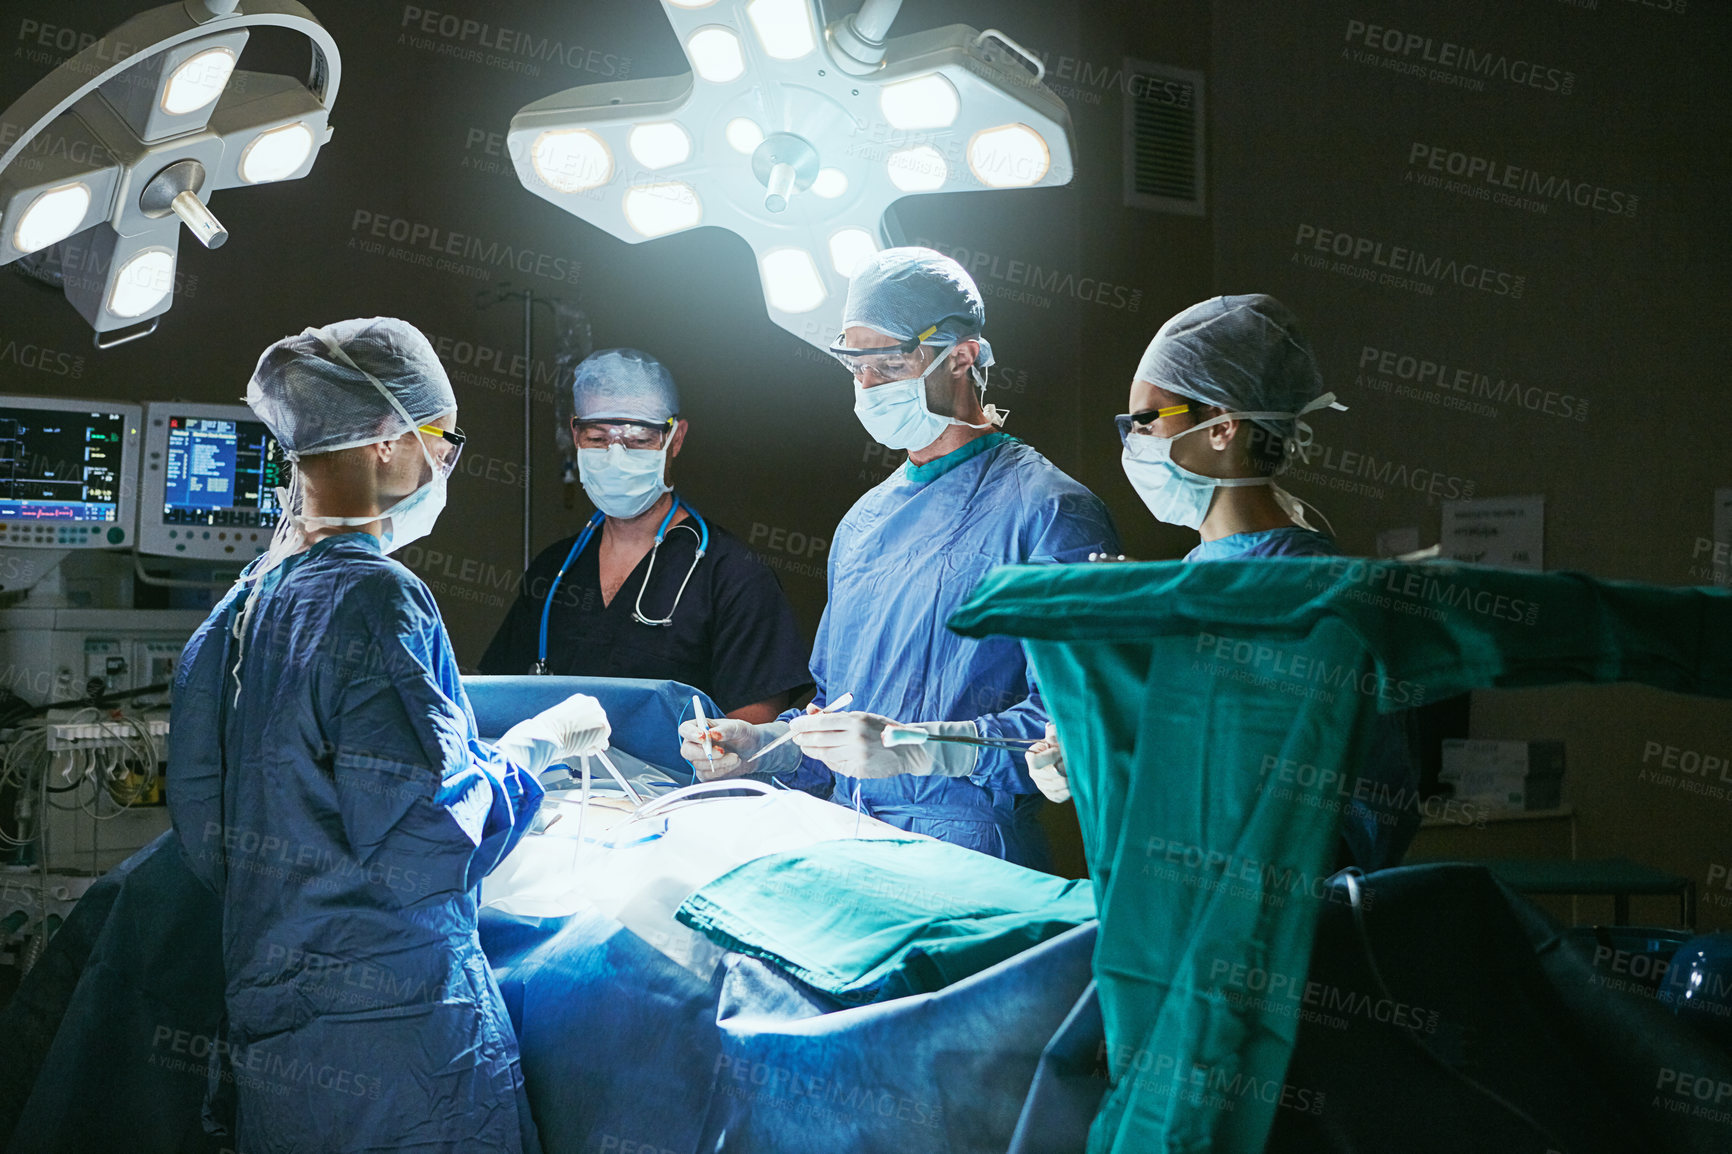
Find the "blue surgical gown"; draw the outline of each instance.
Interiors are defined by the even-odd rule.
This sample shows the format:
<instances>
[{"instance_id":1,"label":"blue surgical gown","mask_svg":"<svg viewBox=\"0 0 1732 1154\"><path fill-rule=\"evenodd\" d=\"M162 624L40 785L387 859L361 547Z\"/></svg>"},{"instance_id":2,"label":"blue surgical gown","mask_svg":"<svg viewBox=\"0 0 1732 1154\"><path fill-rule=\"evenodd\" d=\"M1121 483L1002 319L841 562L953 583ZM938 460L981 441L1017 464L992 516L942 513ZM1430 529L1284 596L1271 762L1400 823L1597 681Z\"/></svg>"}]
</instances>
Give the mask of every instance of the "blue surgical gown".
<instances>
[{"instance_id":1,"label":"blue surgical gown","mask_svg":"<svg viewBox=\"0 0 1732 1154\"><path fill-rule=\"evenodd\" d=\"M189 867L222 898L227 1035L173 1049L209 1060L211 1116L236 1115L235 1148L253 1153L326 1150L521 1151L537 1149L513 1030L477 936L477 884L514 846L541 802L541 786L480 741L443 624L427 587L364 533L329 537L226 596L185 647L175 680L167 791L174 826ZM237 669L236 631L247 597L254 600Z\"/></svg>"},{"instance_id":2,"label":"blue surgical gown","mask_svg":"<svg viewBox=\"0 0 1732 1154\"><path fill-rule=\"evenodd\" d=\"M1048 719L1020 642L1010 638L966 639L944 625L988 571L1001 564L1085 561L1091 552L1118 553L1117 534L1103 503L1032 448L1004 434L995 432L919 468L906 463L859 499L835 530L828 564L828 600L816 635L811 666L818 705L851 690L852 708L905 722L973 720L983 737L1040 737ZM1040 799L1020 753L982 749L970 777L908 776L862 780L832 773L820 760L804 758L793 784L903 828L1036 867L1044 864L1044 843L1034 818Z\"/></svg>"},{"instance_id":3,"label":"blue surgical gown","mask_svg":"<svg viewBox=\"0 0 1732 1154\"><path fill-rule=\"evenodd\" d=\"M1369 872L1397 865L1418 827L1420 816L1418 808L1419 766L1413 755L1406 721L1399 715L1383 715L1377 721L1367 759L1361 769L1362 781L1343 813L1342 834L1349 859ZM1187 562L1261 558L1336 556L1341 552L1331 536L1293 525L1274 529L1234 534L1200 543L1184 557Z\"/></svg>"}]
</instances>

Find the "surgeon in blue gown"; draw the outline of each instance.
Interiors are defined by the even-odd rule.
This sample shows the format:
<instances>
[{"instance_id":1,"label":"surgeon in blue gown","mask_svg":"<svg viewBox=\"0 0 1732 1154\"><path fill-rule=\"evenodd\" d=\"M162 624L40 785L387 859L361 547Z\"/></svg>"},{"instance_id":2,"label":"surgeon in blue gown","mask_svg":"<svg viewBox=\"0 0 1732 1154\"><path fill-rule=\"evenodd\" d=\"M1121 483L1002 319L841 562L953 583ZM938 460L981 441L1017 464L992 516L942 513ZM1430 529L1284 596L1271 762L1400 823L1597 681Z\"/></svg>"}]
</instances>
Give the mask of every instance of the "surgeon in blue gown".
<instances>
[{"instance_id":1,"label":"surgeon in blue gown","mask_svg":"<svg viewBox=\"0 0 1732 1154\"><path fill-rule=\"evenodd\" d=\"M480 743L440 614L424 583L387 555L432 529L461 440L451 386L425 337L405 322L380 318L343 322L279 341L262 354L247 399L295 463L284 517L270 551L251 566L188 643L177 671L168 777L170 812L186 861L222 901L227 1035L191 1052L210 1054L207 1127L233 1130L233 1147L250 1153L329 1150L536 1151L513 1030L477 937L475 888L528 828L544 792L534 775L551 763L606 743L606 718L592 698L574 698L516 727L494 748Z\"/></svg>"},{"instance_id":2,"label":"surgeon in blue gown","mask_svg":"<svg viewBox=\"0 0 1732 1154\"><path fill-rule=\"evenodd\" d=\"M1339 555L1334 538L1312 527L1302 503L1277 484L1277 476L1312 443L1309 414L1343 407L1326 391L1309 342L1293 312L1271 295L1220 296L1189 307L1166 322L1147 346L1130 388L1129 412L1115 417L1126 475L1149 510L1160 521L1197 530L1202 540L1183 559L1188 562ZM1367 769L1378 779L1369 802L1356 798L1344 815L1345 862L1373 869L1395 864L1417 826L1417 770L1398 723L1381 723ZM1026 755L1032 778L1049 800L1064 801L1070 796L1055 734Z\"/></svg>"},{"instance_id":3,"label":"surgeon in blue gown","mask_svg":"<svg viewBox=\"0 0 1732 1154\"><path fill-rule=\"evenodd\" d=\"M711 728L713 760L696 722L682 726L682 753L705 778L758 770L894 825L1024 864L1044 865L1046 849L1033 815L1041 802L1019 753L941 742L886 747L881 740L886 725L907 723L941 736L1039 738L1048 717L1019 641L963 639L944 624L989 569L1002 564L1071 562L1118 550L1116 533L1103 503L1032 448L998 429L1003 416L980 402L992 349L982 335L986 312L978 287L958 263L930 249L906 247L881 251L854 274L846 302L843 333L830 351L853 376L856 414L879 444L910 452L907 461L859 499L835 530L829 558L828 598L815 641L810 671L818 689L809 710L763 726L724 720ZM741 761L790 730L795 738L752 763ZM817 711L846 692L854 695L849 710L825 714Z\"/></svg>"}]
</instances>

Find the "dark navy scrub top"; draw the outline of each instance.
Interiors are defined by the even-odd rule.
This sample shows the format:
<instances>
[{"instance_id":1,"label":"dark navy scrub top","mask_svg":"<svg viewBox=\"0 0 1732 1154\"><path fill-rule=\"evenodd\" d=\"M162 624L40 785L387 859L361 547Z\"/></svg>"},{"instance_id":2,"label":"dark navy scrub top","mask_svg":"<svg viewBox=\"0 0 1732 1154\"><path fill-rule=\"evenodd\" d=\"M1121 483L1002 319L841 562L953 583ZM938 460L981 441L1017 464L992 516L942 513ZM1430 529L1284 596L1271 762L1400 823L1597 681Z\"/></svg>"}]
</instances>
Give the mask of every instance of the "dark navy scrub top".
<instances>
[{"instance_id":1,"label":"dark navy scrub top","mask_svg":"<svg viewBox=\"0 0 1732 1154\"><path fill-rule=\"evenodd\" d=\"M785 693L797 696L810 686L809 650L775 574L735 537L710 521L710 546L691 576L669 626L642 625L631 617L651 561L647 553L608 604L603 605L599 572L601 530L597 531L560 581L549 616L547 658L549 674L678 680L704 691L725 713ZM547 548L532 562L522 589L479 665L483 674L527 674L536 660L542 607L553 579L577 538L575 534ZM698 537L682 527L669 527L642 602L646 618L666 618L696 552ZM679 524L697 526L690 517Z\"/></svg>"}]
</instances>

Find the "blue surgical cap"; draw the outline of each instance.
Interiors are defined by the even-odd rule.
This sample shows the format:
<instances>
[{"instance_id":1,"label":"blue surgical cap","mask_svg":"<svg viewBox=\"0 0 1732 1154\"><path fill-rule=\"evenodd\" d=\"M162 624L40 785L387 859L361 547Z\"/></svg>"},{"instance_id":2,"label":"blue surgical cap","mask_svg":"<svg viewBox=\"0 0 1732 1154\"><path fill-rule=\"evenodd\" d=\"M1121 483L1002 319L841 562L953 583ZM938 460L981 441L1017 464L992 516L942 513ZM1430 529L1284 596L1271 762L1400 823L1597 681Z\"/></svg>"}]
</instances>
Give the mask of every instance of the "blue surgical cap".
<instances>
[{"instance_id":1,"label":"blue surgical cap","mask_svg":"<svg viewBox=\"0 0 1732 1154\"><path fill-rule=\"evenodd\" d=\"M457 405L449 378L427 338L411 324L400 319L375 317L341 321L277 341L262 353L247 388L246 401L288 453L299 455L326 452L399 437L416 426L455 412ZM377 379L409 416L410 425L369 378ZM318 333L323 332L344 354L335 355Z\"/></svg>"},{"instance_id":2,"label":"blue surgical cap","mask_svg":"<svg viewBox=\"0 0 1732 1154\"><path fill-rule=\"evenodd\" d=\"M843 327L864 326L899 340L911 340L935 324L938 329L929 340L948 344L978 338L981 352L976 364L983 368L994 363L991 348L982 335L985 317L984 301L973 279L960 263L931 248L909 246L884 249L860 265L851 279L843 316Z\"/></svg>"},{"instance_id":3,"label":"blue surgical cap","mask_svg":"<svg viewBox=\"0 0 1732 1154\"><path fill-rule=\"evenodd\" d=\"M671 374L663 364L648 354L632 348L613 348L595 352L578 364L572 384L573 414L577 420L638 420L659 423L680 413L679 395Z\"/></svg>"},{"instance_id":4,"label":"blue surgical cap","mask_svg":"<svg viewBox=\"0 0 1732 1154\"><path fill-rule=\"evenodd\" d=\"M1311 348L1291 310L1270 295L1252 294L1216 297L1192 306L1165 322L1147 347L1134 378L1152 383L1168 391L1232 411L1297 413L1324 392L1323 382ZM1253 422L1284 439L1295 435L1295 420L1258 419Z\"/></svg>"}]
</instances>

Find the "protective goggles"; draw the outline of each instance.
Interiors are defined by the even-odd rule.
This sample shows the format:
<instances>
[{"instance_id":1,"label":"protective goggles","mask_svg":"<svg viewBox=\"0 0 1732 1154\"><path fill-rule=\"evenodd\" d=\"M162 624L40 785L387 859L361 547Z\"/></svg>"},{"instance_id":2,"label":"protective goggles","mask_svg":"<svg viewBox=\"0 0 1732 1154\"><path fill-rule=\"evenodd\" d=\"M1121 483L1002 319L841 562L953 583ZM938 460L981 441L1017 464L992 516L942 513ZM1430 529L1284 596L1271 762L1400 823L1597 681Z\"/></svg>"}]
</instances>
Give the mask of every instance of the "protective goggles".
<instances>
[{"instance_id":1,"label":"protective goggles","mask_svg":"<svg viewBox=\"0 0 1732 1154\"><path fill-rule=\"evenodd\" d=\"M460 429L445 430L432 425L421 425L416 432L444 441L444 450L441 456L437 459L436 466L443 475L447 477L453 472L467 438Z\"/></svg>"},{"instance_id":2,"label":"protective goggles","mask_svg":"<svg viewBox=\"0 0 1732 1154\"><path fill-rule=\"evenodd\" d=\"M1178 404L1161 408L1144 410L1138 412L1115 415L1113 419L1122 444L1126 443L1129 436L1135 434L1152 435L1152 424L1162 418L1191 411L1190 404Z\"/></svg>"},{"instance_id":3,"label":"protective goggles","mask_svg":"<svg viewBox=\"0 0 1732 1154\"><path fill-rule=\"evenodd\" d=\"M641 450L656 450L661 448L667 435L675 427L676 419L671 417L661 422L629 420L583 421L574 418L572 422L578 447L584 449L605 449L614 444L619 444L628 449Z\"/></svg>"},{"instance_id":4,"label":"protective goggles","mask_svg":"<svg viewBox=\"0 0 1732 1154\"><path fill-rule=\"evenodd\" d=\"M881 382L900 380L920 375L923 367L917 350L938 331L935 323L916 336L890 345L865 348L848 347L844 342L845 335L839 333L827 350L857 381L868 374Z\"/></svg>"}]
</instances>

